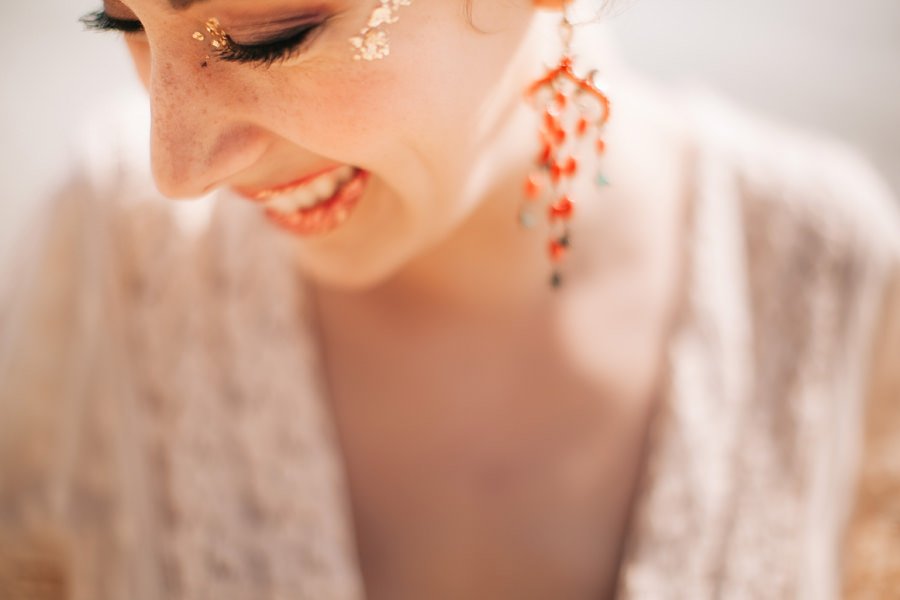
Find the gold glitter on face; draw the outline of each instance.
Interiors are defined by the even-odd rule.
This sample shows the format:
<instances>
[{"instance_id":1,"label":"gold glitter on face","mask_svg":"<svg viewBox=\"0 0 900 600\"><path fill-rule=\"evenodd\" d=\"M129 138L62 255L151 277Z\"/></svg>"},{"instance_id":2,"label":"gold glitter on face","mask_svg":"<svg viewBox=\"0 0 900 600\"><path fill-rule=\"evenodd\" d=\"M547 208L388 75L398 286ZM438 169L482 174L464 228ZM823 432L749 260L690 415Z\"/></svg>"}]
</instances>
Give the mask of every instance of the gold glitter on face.
<instances>
[{"instance_id":1,"label":"gold glitter on face","mask_svg":"<svg viewBox=\"0 0 900 600\"><path fill-rule=\"evenodd\" d=\"M192 36L194 40L201 42L205 41L208 35L212 48L217 52L221 52L225 51L232 45L229 37L222 28L217 18L210 18L205 25L206 34L200 31L194 32Z\"/></svg>"},{"instance_id":2,"label":"gold glitter on face","mask_svg":"<svg viewBox=\"0 0 900 600\"><path fill-rule=\"evenodd\" d=\"M399 19L398 12L401 7L411 5L412 0L380 0L378 5L371 14L366 25L357 36L350 38L350 44L355 50L354 59L372 61L386 58L390 53L390 43L385 26L396 23Z\"/></svg>"}]
</instances>

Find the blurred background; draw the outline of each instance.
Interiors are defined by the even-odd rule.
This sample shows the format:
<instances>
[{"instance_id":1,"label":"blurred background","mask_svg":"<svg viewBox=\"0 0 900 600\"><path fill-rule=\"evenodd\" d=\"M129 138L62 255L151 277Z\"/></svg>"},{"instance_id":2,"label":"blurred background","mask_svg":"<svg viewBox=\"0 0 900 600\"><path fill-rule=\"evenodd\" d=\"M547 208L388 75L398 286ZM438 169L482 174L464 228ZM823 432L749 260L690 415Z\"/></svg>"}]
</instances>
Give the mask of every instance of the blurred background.
<instances>
[{"instance_id":1,"label":"blurred background","mask_svg":"<svg viewBox=\"0 0 900 600\"><path fill-rule=\"evenodd\" d=\"M620 0L611 21L630 64L663 81L699 80L712 84L743 105L801 125L830 132L861 147L900 196L900 0ZM136 86L125 52L115 35L84 34L77 17L100 7L100 0L6 0L0 4L0 49L5 59L0 66L0 179L5 184L0 210L0 245L44 193L57 184L77 144L73 141L84 117L122 91Z\"/></svg>"}]
</instances>

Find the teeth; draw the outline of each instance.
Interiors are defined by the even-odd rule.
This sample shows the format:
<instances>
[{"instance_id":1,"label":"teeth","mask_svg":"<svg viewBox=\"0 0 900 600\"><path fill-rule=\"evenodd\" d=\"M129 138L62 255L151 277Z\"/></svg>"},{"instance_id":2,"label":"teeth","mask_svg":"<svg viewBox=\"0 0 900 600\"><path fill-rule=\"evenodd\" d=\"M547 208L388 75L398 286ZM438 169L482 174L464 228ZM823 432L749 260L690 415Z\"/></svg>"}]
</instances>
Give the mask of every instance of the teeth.
<instances>
[{"instance_id":1,"label":"teeth","mask_svg":"<svg viewBox=\"0 0 900 600\"><path fill-rule=\"evenodd\" d=\"M315 190L308 188L301 188L293 194L289 194L288 197L294 200L294 209L299 208L307 208L312 206L318 202L322 198L316 194Z\"/></svg>"},{"instance_id":2,"label":"teeth","mask_svg":"<svg viewBox=\"0 0 900 600\"><path fill-rule=\"evenodd\" d=\"M328 177L323 176L318 178L311 183L311 187L318 198L328 198L333 195L338 184L337 180L334 176Z\"/></svg>"},{"instance_id":3,"label":"teeth","mask_svg":"<svg viewBox=\"0 0 900 600\"><path fill-rule=\"evenodd\" d=\"M331 198L339 187L352 179L356 171L351 166L344 166L322 175L304 185L289 192L273 196L264 204L269 208L282 213L290 213L302 209L310 208L323 201Z\"/></svg>"},{"instance_id":4,"label":"teeth","mask_svg":"<svg viewBox=\"0 0 900 600\"><path fill-rule=\"evenodd\" d=\"M281 212L290 212L302 207L306 207L312 205L316 200L314 192L306 188L301 188L293 192L273 197L266 205L268 207Z\"/></svg>"}]
</instances>

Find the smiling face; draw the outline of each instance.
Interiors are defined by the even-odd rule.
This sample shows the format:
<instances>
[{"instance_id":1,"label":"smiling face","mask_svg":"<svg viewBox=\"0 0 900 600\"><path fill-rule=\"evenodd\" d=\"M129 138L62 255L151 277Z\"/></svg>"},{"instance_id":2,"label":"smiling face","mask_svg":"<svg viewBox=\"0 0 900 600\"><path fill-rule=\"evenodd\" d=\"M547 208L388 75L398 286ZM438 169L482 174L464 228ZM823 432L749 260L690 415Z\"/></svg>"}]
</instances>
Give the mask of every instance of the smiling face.
<instances>
[{"instance_id":1,"label":"smiling face","mask_svg":"<svg viewBox=\"0 0 900 600\"><path fill-rule=\"evenodd\" d=\"M475 0L475 28L466 20L463 0L418 0L397 9L398 22L386 26L391 55L379 61L355 60L351 39L363 30L379 2L354 0L207 0L179 10L160 0L106 0L105 15L143 31L125 36L137 69L149 93L152 109L152 154L154 175L161 192L172 197L193 197L224 186L263 203L280 201L282 207L309 205L336 188L344 215L326 214L316 226L300 224L299 253L302 267L317 279L341 286L362 287L381 281L417 255L448 237L485 197L505 170L523 167L532 151L503 133L520 113L522 87L541 65L528 42L536 17L531 0ZM240 52L219 58L206 25L213 16ZM483 165L497 165L491 175Z\"/></svg>"}]
</instances>

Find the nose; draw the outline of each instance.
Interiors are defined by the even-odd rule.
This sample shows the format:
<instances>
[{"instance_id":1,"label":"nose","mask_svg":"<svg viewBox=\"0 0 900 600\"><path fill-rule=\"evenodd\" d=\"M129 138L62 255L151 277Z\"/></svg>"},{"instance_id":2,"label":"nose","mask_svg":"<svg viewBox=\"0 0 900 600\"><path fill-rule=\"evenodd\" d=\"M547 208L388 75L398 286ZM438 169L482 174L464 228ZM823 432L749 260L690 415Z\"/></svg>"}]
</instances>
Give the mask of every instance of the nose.
<instances>
[{"instance_id":1,"label":"nose","mask_svg":"<svg viewBox=\"0 0 900 600\"><path fill-rule=\"evenodd\" d=\"M254 163L265 152L266 133L253 123L241 98L241 87L225 78L220 69L209 61L205 65L198 59L196 64L179 57L159 57L152 60L148 84L151 108L151 156L154 179L161 193L170 198L190 198L203 195Z\"/></svg>"}]
</instances>

